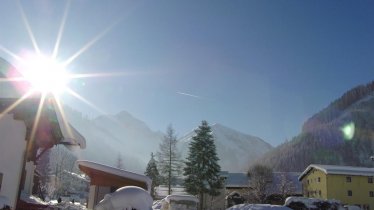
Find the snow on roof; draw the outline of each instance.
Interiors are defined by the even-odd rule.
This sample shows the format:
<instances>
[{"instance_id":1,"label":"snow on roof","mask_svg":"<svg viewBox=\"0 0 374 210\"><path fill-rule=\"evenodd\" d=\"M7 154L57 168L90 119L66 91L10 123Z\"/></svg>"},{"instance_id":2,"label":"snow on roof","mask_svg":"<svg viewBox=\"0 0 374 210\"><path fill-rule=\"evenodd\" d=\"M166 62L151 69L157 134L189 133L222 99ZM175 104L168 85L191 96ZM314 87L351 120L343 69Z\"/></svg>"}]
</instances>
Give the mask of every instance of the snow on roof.
<instances>
[{"instance_id":1,"label":"snow on roof","mask_svg":"<svg viewBox=\"0 0 374 210\"><path fill-rule=\"evenodd\" d=\"M345 166L331 165L327 165L311 164L302 172L298 179L300 180L306 175L313 169L316 169L321 171L325 173L326 174L334 174L347 175L366 176L373 176L374 174L374 168L361 167Z\"/></svg>"},{"instance_id":2,"label":"snow on roof","mask_svg":"<svg viewBox=\"0 0 374 210\"><path fill-rule=\"evenodd\" d=\"M111 174L126 178L132 179L138 181L146 183L149 191L151 188L152 181L149 177L135 173L116 168L98 163L85 160L77 160L78 165L83 166L108 173Z\"/></svg>"},{"instance_id":3,"label":"snow on roof","mask_svg":"<svg viewBox=\"0 0 374 210\"><path fill-rule=\"evenodd\" d=\"M71 145L79 145L81 149L87 148L86 147L86 141L84 137L71 125L66 120L65 118L65 121L63 115L61 112L57 104L53 103L55 111L61 132L62 132L63 138L61 141L62 144Z\"/></svg>"},{"instance_id":4,"label":"snow on roof","mask_svg":"<svg viewBox=\"0 0 374 210\"><path fill-rule=\"evenodd\" d=\"M236 205L229 208L226 210L291 210L291 209L285 206L274 205L266 204L238 204L240 205Z\"/></svg>"},{"instance_id":5,"label":"snow on roof","mask_svg":"<svg viewBox=\"0 0 374 210\"><path fill-rule=\"evenodd\" d=\"M189 195L168 195L165 199L169 204L171 200L172 201L192 201L198 203L199 201L195 196Z\"/></svg>"},{"instance_id":6,"label":"snow on roof","mask_svg":"<svg viewBox=\"0 0 374 210\"><path fill-rule=\"evenodd\" d=\"M224 174L228 176L227 177L225 181L225 186L228 187L248 187L249 185L249 178L246 173L227 173L229 174Z\"/></svg>"}]
</instances>

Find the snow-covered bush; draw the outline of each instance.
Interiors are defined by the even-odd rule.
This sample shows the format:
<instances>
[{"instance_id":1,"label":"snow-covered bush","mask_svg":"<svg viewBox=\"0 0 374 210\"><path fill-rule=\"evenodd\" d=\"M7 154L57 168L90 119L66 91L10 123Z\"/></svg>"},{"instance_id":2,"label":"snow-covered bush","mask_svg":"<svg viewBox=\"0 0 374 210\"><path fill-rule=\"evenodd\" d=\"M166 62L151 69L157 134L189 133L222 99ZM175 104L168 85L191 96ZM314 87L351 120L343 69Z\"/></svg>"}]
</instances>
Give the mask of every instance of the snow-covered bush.
<instances>
[{"instance_id":1,"label":"snow-covered bush","mask_svg":"<svg viewBox=\"0 0 374 210\"><path fill-rule=\"evenodd\" d=\"M294 210L343 210L345 209L339 200L324 200L315 198L295 197L288 197L286 200L284 205Z\"/></svg>"}]
</instances>

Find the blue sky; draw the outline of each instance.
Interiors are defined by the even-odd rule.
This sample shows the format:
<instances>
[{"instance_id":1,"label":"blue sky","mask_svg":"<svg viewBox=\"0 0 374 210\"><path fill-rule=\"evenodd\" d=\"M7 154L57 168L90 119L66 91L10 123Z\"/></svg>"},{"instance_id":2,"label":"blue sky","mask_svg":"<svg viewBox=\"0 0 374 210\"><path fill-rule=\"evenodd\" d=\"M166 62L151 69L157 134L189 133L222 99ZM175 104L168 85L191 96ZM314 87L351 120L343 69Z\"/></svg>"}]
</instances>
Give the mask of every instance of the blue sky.
<instances>
[{"instance_id":1,"label":"blue sky","mask_svg":"<svg viewBox=\"0 0 374 210\"><path fill-rule=\"evenodd\" d=\"M245 133L260 137L275 146L298 134L304 121L354 86L367 83L373 80L374 66L374 3L370 1L310 1L288 0L258 1L115 1L81 0L70 2L58 56L61 61L68 58L96 37L97 41L72 62L67 68L73 73L124 72L126 76L78 79L70 82L70 87L106 113L113 114L126 110L149 125L151 129L164 131L170 122L176 131L180 136L192 130L203 120L213 123L217 122ZM19 1L40 49L47 54L53 50L67 1L44 1ZM23 50L33 50L33 46L22 19L21 10L16 1L3 1L0 10L0 45L17 54ZM64 95L65 103L92 117L101 114L70 95ZM0 50L0 56L12 61L11 55Z\"/></svg>"}]
</instances>

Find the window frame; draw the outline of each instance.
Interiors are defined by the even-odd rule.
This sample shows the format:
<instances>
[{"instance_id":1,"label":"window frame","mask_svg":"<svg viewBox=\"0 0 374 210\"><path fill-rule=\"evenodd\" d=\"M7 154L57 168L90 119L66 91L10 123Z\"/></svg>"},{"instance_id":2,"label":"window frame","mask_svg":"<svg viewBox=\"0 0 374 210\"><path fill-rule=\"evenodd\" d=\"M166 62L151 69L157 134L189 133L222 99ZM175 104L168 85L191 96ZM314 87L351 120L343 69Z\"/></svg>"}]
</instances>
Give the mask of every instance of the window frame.
<instances>
[{"instance_id":1,"label":"window frame","mask_svg":"<svg viewBox=\"0 0 374 210\"><path fill-rule=\"evenodd\" d=\"M350 176L346 176L346 182L351 183L352 181L352 177Z\"/></svg>"},{"instance_id":2,"label":"window frame","mask_svg":"<svg viewBox=\"0 0 374 210\"><path fill-rule=\"evenodd\" d=\"M348 196L351 197L353 196L353 194L352 190L348 190L347 193Z\"/></svg>"}]
</instances>

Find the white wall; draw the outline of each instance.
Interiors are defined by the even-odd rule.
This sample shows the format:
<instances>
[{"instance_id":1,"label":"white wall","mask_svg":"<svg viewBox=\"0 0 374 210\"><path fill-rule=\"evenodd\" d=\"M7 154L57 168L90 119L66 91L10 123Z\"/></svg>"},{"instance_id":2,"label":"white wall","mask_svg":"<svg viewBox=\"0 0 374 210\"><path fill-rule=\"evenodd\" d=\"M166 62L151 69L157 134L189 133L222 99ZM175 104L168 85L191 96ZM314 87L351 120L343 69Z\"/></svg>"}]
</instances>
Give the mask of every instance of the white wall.
<instances>
[{"instance_id":1,"label":"white wall","mask_svg":"<svg viewBox=\"0 0 374 210\"><path fill-rule=\"evenodd\" d=\"M3 177L2 186L0 191L0 195L6 196L9 200L12 207L15 207L17 196L20 178L22 170L22 165L24 153L26 146L25 135L26 137L26 127L23 121L18 121L13 119L13 114L6 114L0 117L0 173L3 173Z\"/></svg>"},{"instance_id":2,"label":"white wall","mask_svg":"<svg viewBox=\"0 0 374 210\"><path fill-rule=\"evenodd\" d=\"M23 190L26 194L31 195L32 193L33 184L34 172L36 167L32 161L30 161L26 163L25 168L26 172L24 188Z\"/></svg>"}]
</instances>

